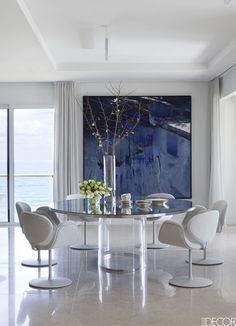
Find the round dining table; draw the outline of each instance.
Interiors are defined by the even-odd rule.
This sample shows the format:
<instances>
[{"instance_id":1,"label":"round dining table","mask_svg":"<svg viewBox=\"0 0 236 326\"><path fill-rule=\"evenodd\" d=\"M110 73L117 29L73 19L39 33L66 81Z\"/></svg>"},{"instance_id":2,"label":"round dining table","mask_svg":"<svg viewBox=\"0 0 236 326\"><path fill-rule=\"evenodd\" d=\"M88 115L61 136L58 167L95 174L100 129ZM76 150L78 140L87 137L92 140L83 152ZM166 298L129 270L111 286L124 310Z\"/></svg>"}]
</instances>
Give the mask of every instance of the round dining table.
<instances>
[{"instance_id":1,"label":"round dining table","mask_svg":"<svg viewBox=\"0 0 236 326\"><path fill-rule=\"evenodd\" d=\"M88 198L82 198L74 200L67 200L55 202L49 210L62 214L66 214L68 218L73 217L74 221L76 217L80 221L86 218L85 220L97 218L98 222L98 267L110 272L132 272L138 269L142 269L146 267L147 254L146 253L146 222L147 218L154 218L161 219L167 215L181 214L192 208L192 202L188 200L176 199L172 199L161 202L154 200L148 205L142 203L138 204L139 197L134 197L130 202L123 202L118 199L109 201L101 200L100 206L95 207L90 207Z\"/></svg>"}]
</instances>

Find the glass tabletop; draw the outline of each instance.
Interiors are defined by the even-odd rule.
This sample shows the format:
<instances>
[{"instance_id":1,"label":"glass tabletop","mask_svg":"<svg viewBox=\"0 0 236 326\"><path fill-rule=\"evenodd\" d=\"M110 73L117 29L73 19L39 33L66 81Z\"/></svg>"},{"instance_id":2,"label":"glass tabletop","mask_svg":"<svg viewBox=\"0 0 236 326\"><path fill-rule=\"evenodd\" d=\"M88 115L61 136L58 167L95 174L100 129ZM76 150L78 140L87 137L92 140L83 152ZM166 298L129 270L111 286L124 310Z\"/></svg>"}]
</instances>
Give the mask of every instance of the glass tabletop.
<instances>
[{"instance_id":1,"label":"glass tabletop","mask_svg":"<svg viewBox=\"0 0 236 326\"><path fill-rule=\"evenodd\" d=\"M87 198L82 199L60 201L54 203L54 206L50 208L53 211L60 213L72 215L77 215L80 217L113 218L132 218L143 217L147 218L156 217L181 213L186 211L192 207L192 202L188 200L176 199L171 199L160 202L154 201L148 206L145 204L138 204L134 198L130 203L123 203L118 199L112 202L105 202L102 199L99 207L91 209Z\"/></svg>"}]
</instances>

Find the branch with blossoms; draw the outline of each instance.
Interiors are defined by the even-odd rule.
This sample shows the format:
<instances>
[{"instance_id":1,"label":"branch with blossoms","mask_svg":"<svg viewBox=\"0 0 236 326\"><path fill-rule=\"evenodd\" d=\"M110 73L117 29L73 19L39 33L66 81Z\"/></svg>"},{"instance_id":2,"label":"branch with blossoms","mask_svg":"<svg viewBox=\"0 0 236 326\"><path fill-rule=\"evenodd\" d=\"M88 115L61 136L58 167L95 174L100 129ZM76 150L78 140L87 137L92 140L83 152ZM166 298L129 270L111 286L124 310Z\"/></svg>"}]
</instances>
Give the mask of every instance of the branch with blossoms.
<instances>
[{"instance_id":1,"label":"branch with blossoms","mask_svg":"<svg viewBox=\"0 0 236 326\"><path fill-rule=\"evenodd\" d=\"M104 103L100 96L96 97L96 102L92 103L90 97L86 97L83 113L84 113L84 118L92 136L97 140L98 146L102 151L103 154L115 154L116 146L131 134L133 134L135 129L140 121L140 114L143 104L131 97L121 95L122 87L121 83L117 87L110 84L107 88L112 95L109 104Z\"/></svg>"}]
</instances>

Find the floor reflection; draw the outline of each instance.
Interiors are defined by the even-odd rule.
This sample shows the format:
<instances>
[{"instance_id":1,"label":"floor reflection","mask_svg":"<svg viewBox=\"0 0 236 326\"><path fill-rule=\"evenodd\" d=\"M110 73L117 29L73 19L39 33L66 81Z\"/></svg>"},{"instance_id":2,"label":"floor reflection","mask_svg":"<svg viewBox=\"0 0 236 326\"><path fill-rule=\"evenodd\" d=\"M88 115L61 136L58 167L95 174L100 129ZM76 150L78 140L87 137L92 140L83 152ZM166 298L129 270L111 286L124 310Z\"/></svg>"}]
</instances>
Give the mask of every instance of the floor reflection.
<instances>
[{"instance_id":1,"label":"floor reflection","mask_svg":"<svg viewBox=\"0 0 236 326\"><path fill-rule=\"evenodd\" d=\"M109 273L97 267L97 251L81 251L65 248L54 251L54 258L59 262L53 269L53 274L71 278L73 282L72 286L59 290L47 291L30 289L28 285L29 280L38 277L47 275L47 268L29 268L21 266L21 259L33 257L34 254L18 228L0 228L0 245L3 253L0 257L0 297L1 303L0 326L22 325L41 326L55 325L60 326L106 326L115 325L119 326L156 325L200 325L201 317L210 316L222 316L235 317L236 286L234 253L236 249L235 237L236 233L236 226L228 229L220 235L209 249L211 256L223 256L225 261L224 265L206 267L194 266L194 275L211 278L214 282L213 286L203 289L181 289L169 285L169 279L176 275L187 275L186 250L171 248L160 250L147 250L147 268L131 273ZM94 241L92 232L88 232L91 237L89 241ZM196 257L202 253L195 252Z\"/></svg>"},{"instance_id":2,"label":"floor reflection","mask_svg":"<svg viewBox=\"0 0 236 326\"><path fill-rule=\"evenodd\" d=\"M44 316L46 313L49 323L51 319L58 318L58 314L60 310L59 299L54 297L58 295L52 291L46 291L49 293L37 293L41 291L33 291L29 290L29 291L24 292L23 297L21 301L16 321L18 325L22 325L27 323L27 325L38 325L40 317Z\"/></svg>"},{"instance_id":3,"label":"floor reflection","mask_svg":"<svg viewBox=\"0 0 236 326\"><path fill-rule=\"evenodd\" d=\"M101 267L98 270L98 276L99 288L98 290L100 303L109 302L110 294L112 293L116 293L119 295L119 299L123 298L124 300L128 300L136 304L140 309L145 307L147 294L146 292L147 288L147 284L146 269L139 270L134 273L112 273L104 271Z\"/></svg>"}]
</instances>

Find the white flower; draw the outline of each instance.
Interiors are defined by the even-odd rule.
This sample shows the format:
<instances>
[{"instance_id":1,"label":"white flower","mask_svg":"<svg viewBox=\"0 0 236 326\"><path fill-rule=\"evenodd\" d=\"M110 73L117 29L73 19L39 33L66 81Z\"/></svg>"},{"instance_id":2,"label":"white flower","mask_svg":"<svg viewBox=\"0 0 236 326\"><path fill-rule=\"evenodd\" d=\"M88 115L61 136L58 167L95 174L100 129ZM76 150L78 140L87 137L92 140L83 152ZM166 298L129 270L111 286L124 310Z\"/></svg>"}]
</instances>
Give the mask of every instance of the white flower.
<instances>
[{"instance_id":1,"label":"white flower","mask_svg":"<svg viewBox=\"0 0 236 326\"><path fill-rule=\"evenodd\" d=\"M104 195L108 196L110 194L111 190L111 188L108 188L104 182L98 181L94 179L88 179L90 180L85 180L81 183L79 183L80 192L85 195L90 197L90 198L92 197Z\"/></svg>"}]
</instances>

